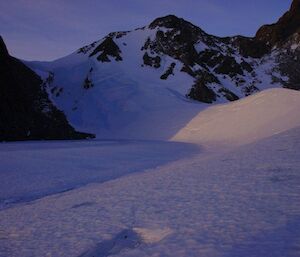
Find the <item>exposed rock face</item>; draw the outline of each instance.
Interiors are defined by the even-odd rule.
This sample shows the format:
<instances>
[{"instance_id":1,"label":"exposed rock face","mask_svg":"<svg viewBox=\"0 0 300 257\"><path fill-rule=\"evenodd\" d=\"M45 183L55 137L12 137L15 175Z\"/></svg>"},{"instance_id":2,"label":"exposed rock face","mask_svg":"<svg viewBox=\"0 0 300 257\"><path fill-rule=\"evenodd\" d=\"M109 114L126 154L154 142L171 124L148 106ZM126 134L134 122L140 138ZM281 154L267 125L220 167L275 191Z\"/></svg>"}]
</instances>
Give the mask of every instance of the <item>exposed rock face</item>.
<instances>
[{"instance_id":1,"label":"exposed rock face","mask_svg":"<svg viewBox=\"0 0 300 257\"><path fill-rule=\"evenodd\" d=\"M176 63L171 63L171 64L164 74L160 76L162 77L159 77L163 80L169 79L167 78L171 75L175 75L174 74L173 72L176 65Z\"/></svg>"},{"instance_id":2,"label":"exposed rock face","mask_svg":"<svg viewBox=\"0 0 300 257\"><path fill-rule=\"evenodd\" d=\"M266 54L270 52L271 48L271 47L267 45L264 41L257 40L256 38L250 38L239 36L238 36L234 38L233 43L239 50L239 53L244 57L261 58Z\"/></svg>"},{"instance_id":3,"label":"exposed rock face","mask_svg":"<svg viewBox=\"0 0 300 257\"><path fill-rule=\"evenodd\" d=\"M168 16L161 17L154 20L149 26L150 29L154 29L157 27L162 27L174 29L179 30L185 29L187 25L190 29L197 30L198 32L202 31L203 32L202 30L191 23L185 20L174 15L166 15Z\"/></svg>"},{"instance_id":4,"label":"exposed rock face","mask_svg":"<svg viewBox=\"0 0 300 257\"><path fill-rule=\"evenodd\" d=\"M0 93L0 140L25 140L48 139L81 139L91 137L92 135L76 132L68 123L63 113L60 111L49 101L48 96L42 86L43 82L39 76L17 59L10 56L3 41L2 37L0 37L0 84L1 88Z\"/></svg>"},{"instance_id":5,"label":"exposed rock face","mask_svg":"<svg viewBox=\"0 0 300 257\"><path fill-rule=\"evenodd\" d=\"M299 32L300 26L300 0L294 0L289 11L284 14L278 21L277 23L269 25L264 25L258 30L256 34L255 39L263 42L272 47L276 45L279 45L283 43L291 36L295 33Z\"/></svg>"},{"instance_id":6,"label":"exposed rock face","mask_svg":"<svg viewBox=\"0 0 300 257\"><path fill-rule=\"evenodd\" d=\"M168 55L174 58L179 60L187 65L193 65L198 62L198 54L194 46L201 39L204 43L214 46L214 41L206 33L199 28L188 22L173 15L170 15L165 17L159 18L153 21L149 26L150 29L161 28L165 28L170 29L166 32L161 31L163 30L158 29L154 42L149 39L144 45L143 50L149 49L158 53Z\"/></svg>"},{"instance_id":7,"label":"exposed rock face","mask_svg":"<svg viewBox=\"0 0 300 257\"><path fill-rule=\"evenodd\" d=\"M300 89L300 50L300 0L294 0L289 11L284 14L276 23L269 25L264 25L259 29L254 38L249 38L240 36L229 38L219 38L208 34L199 28L188 22L175 16L171 15L154 20L149 27L153 29L162 27L169 29L166 31L158 30L155 40L147 40L144 49L150 49L156 53L168 55L181 61L184 65L182 71L186 72L198 81L192 88L188 96L194 99L202 101L203 99L199 96L200 92L205 92L203 85L199 86L199 80L206 86L212 83L223 85L218 81L208 79L217 74L222 74L231 77L236 86L240 87L244 95L247 96L259 91L260 78L256 75L257 64L266 62L269 59L274 58L274 64L271 70L265 72L272 77L272 83L280 83L282 86L293 89ZM219 92L229 100L235 100L240 98L226 87L221 87L214 93L218 96ZM198 53L195 46L200 42L207 47ZM276 72L289 79L287 80L276 77ZM203 70L212 75L203 77ZM203 69L195 69L195 65L199 65ZM237 61L238 54L242 60L241 62ZM206 102L212 102L213 98L209 101L204 96ZM247 59L251 58L253 61L249 62ZM276 50L272 49L276 46Z\"/></svg>"},{"instance_id":8,"label":"exposed rock face","mask_svg":"<svg viewBox=\"0 0 300 257\"><path fill-rule=\"evenodd\" d=\"M147 52L146 52L143 57L143 59L144 65L153 67L155 68L159 68L160 66L161 58L158 56L153 57L149 56Z\"/></svg>"},{"instance_id":9,"label":"exposed rock face","mask_svg":"<svg viewBox=\"0 0 300 257\"><path fill-rule=\"evenodd\" d=\"M213 103L215 100L216 102L216 95L213 90L210 89L202 80L198 80L193 86L191 89L191 90L188 95L188 97L206 103Z\"/></svg>"},{"instance_id":10,"label":"exposed rock face","mask_svg":"<svg viewBox=\"0 0 300 257\"><path fill-rule=\"evenodd\" d=\"M112 38L108 36L100 45L96 47L94 51L89 55L92 56L93 56L99 53L100 53L97 58L99 61L104 62L110 62L109 56L113 57L116 61L122 61L121 52L121 51L118 46L113 40Z\"/></svg>"},{"instance_id":11,"label":"exposed rock face","mask_svg":"<svg viewBox=\"0 0 300 257\"><path fill-rule=\"evenodd\" d=\"M227 76L231 79L233 84L241 87L242 94L248 94L247 88L252 81L256 81L256 75L253 71L255 67L245 59L249 57L254 58L258 58L265 54L268 50L265 44L253 39L241 37L227 38L221 38L207 34L202 30L194 25L184 20L173 15L169 15L155 20L149 25L149 29L156 30L156 34L154 38L148 38L142 47L140 51L147 51L144 55L144 64L147 59L147 65L153 66L153 59L148 58L148 51L153 55L160 56L170 56L183 64L181 71L186 73L195 79L195 83L187 95L190 98L208 103L214 102L217 98L222 97L230 101L240 99L237 95L223 85L218 76ZM161 79L166 80L175 68L171 66L161 75ZM256 67L258 62L253 62ZM240 78L247 76L247 79ZM212 85L215 85L214 90Z\"/></svg>"},{"instance_id":12,"label":"exposed rock face","mask_svg":"<svg viewBox=\"0 0 300 257\"><path fill-rule=\"evenodd\" d=\"M100 78L100 74L89 73L90 58L98 60L96 64L97 70L105 73L122 75L122 78L135 84L142 84L153 79L153 84L171 85L170 81L175 84L179 81L184 89L179 89L181 85L173 86L178 89L179 94L195 100L207 103L233 101L253 94L270 87L285 87L295 89L300 89L300 36L300 0L294 0L290 10L275 24L262 26L253 38L238 36L222 38L208 34L200 28L181 18L171 15L155 19L150 25L131 31L111 33L103 39L81 48L76 52L80 55L85 55L87 67L80 78L80 87L88 90L89 94L111 82L107 78L114 80L112 75L105 77L105 85ZM60 89L61 80L57 85L52 85ZM70 67L64 67L67 72ZM72 94L71 89L67 94Z\"/></svg>"},{"instance_id":13,"label":"exposed rock face","mask_svg":"<svg viewBox=\"0 0 300 257\"><path fill-rule=\"evenodd\" d=\"M278 65L278 70L280 74L288 78L288 80L286 81L282 81L282 79L278 78L283 85L284 87L297 90L300 90L300 36L299 34L295 34L289 41L285 43L283 48L278 51L277 59Z\"/></svg>"},{"instance_id":14,"label":"exposed rock face","mask_svg":"<svg viewBox=\"0 0 300 257\"><path fill-rule=\"evenodd\" d=\"M222 94L228 101L235 101L239 99L239 97L229 90L225 88L220 88L218 91L218 93Z\"/></svg>"},{"instance_id":15,"label":"exposed rock face","mask_svg":"<svg viewBox=\"0 0 300 257\"><path fill-rule=\"evenodd\" d=\"M284 87L297 90L300 90L300 45L300 0L294 0L289 11L282 16L277 23L271 25L263 26L258 32L256 36L261 40L263 40L275 48L273 52L276 56L277 65L278 65L277 69L279 73L283 76L287 78L287 80L283 80L283 79L279 77L275 77L274 79L280 82Z\"/></svg>"},{"instance_id":16,"label":"exposed rock face","mask_svg":"<svg viewBox=\"0 0 300 257\"><path fill-rule=\"evenodd\" d=\"M294 0L289 11L284 14L276 23L268 25L263 25L257 32L254 38L250 38L239 36L235 38L234 43L239 49L241 55L245 57L261 58L266 54L270 53L274 46L281 46L292 36L296 33L300 32L300 0Z\"/></svg>"},{"instance_id":17,"label":"exposed rock face","mask_svg":"<svg viewBox=\"0 0 300 257\"><path fill-rule=\"evenodd\" d=\"M220 61L216 68L214 70L216 73L221 74L226 74L230 76L230 77L234 77L236 74L243 75L243 70L240 64L237 63L234 57L228 57L230 56L225 57L221 55L220 57Z\"/></svg>"}]
</instances>

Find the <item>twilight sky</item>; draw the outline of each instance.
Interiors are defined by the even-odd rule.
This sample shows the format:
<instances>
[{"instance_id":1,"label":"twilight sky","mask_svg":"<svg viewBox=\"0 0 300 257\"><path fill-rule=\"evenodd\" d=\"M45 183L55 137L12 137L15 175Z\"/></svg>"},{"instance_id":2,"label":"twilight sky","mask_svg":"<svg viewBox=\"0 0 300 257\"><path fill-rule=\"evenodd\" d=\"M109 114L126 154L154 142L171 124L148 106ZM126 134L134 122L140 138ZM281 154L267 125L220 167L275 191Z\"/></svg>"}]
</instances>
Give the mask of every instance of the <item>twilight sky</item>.
<instances>
[{"instance_id":1,"label":"twilight sky","mask_svg":"<svg viewBox=\"0 0 300 257\"><path fill-rule=\"evenodd\" d=\"M275 22L284 12L288 10L292 0L254 0L248 1L240 0L124 0L0 0L0 33L3 37L11 54L19 58L27 60L52 60L71 53L80 47L101 38L111 31L129 30L149 24L155 18L169 14L174 14L192 22L209 33L219 36L227 36L239 34L247 36L253 36L258 28L263 24Z\"/></svg>"}]
</instances>

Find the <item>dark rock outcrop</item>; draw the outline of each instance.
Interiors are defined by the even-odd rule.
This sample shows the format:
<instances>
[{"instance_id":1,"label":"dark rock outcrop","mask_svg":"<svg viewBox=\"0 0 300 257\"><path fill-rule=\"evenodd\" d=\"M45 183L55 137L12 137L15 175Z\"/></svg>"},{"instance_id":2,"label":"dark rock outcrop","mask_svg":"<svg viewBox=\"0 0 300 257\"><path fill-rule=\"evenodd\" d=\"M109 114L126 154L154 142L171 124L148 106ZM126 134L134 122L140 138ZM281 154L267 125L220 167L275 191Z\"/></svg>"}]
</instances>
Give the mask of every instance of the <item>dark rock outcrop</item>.
<instances>
[{"instance_id":1,"label":"dark rock outcrop","mask_svg":"<svg viewBox=\"0 0 300 257\"><path fill-rule=\"evenodd\" d=\"M265 42L258 40L255 38L251 38L239 36L238 36L234 38L233 43L239 50L239 53L244 57L260 58L264 56L266 54L270 52L271 48L271 47L266 44Z\"/></svg>"},{"instance_id":2,"label":"dark rock outcrop","mask_svg":"<svg viewBox=\"0 0 300 257\"><path fill-rule=\"evenodd\" d=\"M239 84L240 76L244 76L246 71L252 77L253 66L244 60L238 64L236 57L240 50L241 57L246 56L259 57L267 52L264 44L249 38L240 37L226 38L222 38L207 34L203 30L187 21L173 15L169 15L155 20L149 25L149 29L156 29L156 35L153 39L148 38L140 50L145 52L144 57L144 64L153 66L154 59L149 57L147 51L153 55L156 54L162 56L166 55L178 60L183 64L181 71L185 72L194 78L198 82L194 85L187 96L193 99L206 102L214 102L216 97L220 92L215 91L214 94L210 94L213 89L212 84L220 84L215 88L220 88L221 83L217 77L218 75L231 77L234 84ZM236 95L230 91L223 90L220 94L230 101L239 99ZM167 71L161 76L161 79L167 79L169 75L173 73L173 68L169 67ZM202 98L199 94L205 94Z\"/></svg>"},{"instance_id":3,"label":"dark rock outcrop","mask_svg":"<svg viewBox=\"0 0 300 257\"><path fill-rule=\"evenodd\" d=\"M120 48L118 46L113 40L112 38L108 36L102 43L98 45L90 55L90 57L95 55L99 53L100 51L100 53L97 58L99 61L104 62L110 62L109 56L113 57L116 61L122 61L121 52Z\"/></svg>"},{"instance_id":4,"label":"dark rock outcrop","mask_svg":"<svg viewBox=\"0 0 300 257\"><path fill-rule=\"evenodd\" d=\"M288 77L288 81L282 81L282 85L283 84L285 88L300 90L300 40L296 43L298 43L299 47L298 49L292 50L289 44L285 49L284 53L280 54L278 58L279 66L279 70L281 74L287 77Z\"/></svg>"},{"instance_id":5,"label":"dark rock outcrop","mask_svg":"<svg viewBox=\"0 0 300 257\"><path fill-rule=\"evenodd\" d=\"M147 52L143 55L143 59L144 65L149 66L156 68L159 68L161 66L160 61L161 63L161 58L158 56L153 57L149 56Z\"/></svg>"},{"instance_id":6,"label":"dark rock outcrop","mask_svg":"<svg viewBox=\"0 0 300 257\"><path fill-rule=\"evenodd\" d=\"M173 71L176 65L175 63L171 63L171 64L164 74L161 75L160 79L164 80L169 79L167 78L171 75L174 75Z\"/></svg>"},{"instance_id":7,"label":"dark rock outcrop","mask_svg":"<svg viewBox=\"0 0 300 257\"><path fill-rule=\"evenodd\" d=\"M43 82L39 76L17 59L9 55L2 37L0 37L0 122L0 141L21 140L57 139L82 139L91 137L93 135L77 132L70 126L66 119L64 114L55 107L50 101L46 92L42 87Z\"/></svg>"},{"instance_id":8,"label":"dark rock outcrop","mask_svg":"<svg viewBox=\"0 0 300 257\"><path fill-rule=\"evenodd\" d=\"M235 101L239 99L239 97L229 90L225 88L222 88L218 90L218 93L222 94L228 101Z\"/></svg>"},{"instance_id":9,"label":"dark rock outcrop","mask_svg":"<svg viewBox=\"0 0 300 257\"><path fill-rule=\"evenodd\" d=\"M269 46L281 45L291 36L295 33L300 31L300 0L294 0L289 11L284 14L276 23L269 25L264 25L258 30L256 34L255 39L265 43Z\"/></svg>"},{"instance_id":10,"label":"dark rock outcrop","mask_svg":"<svg viewBox=\"0 0 300 257\"><path fill-rule=\"evenodd\" d=\"M84 81L83 86L84 89L89 89L93 87L94 86L91 80L87 77L86 78Z\"/></svg>"},{"instance_id":11,"label":"dark rock outcrop","mask_svg":"<svg viewBox=\"0 0 300 257\"><path fill-rule=\"evenodd\" d=\"M212 102L214 98L210 91L213 90L210 84L216 83L222 86L220 81L210 80L218 74L231 77L233 84L240 88L242 93L247 96L259 91L258 84L260 83L256 76L255 68L252 63L256 65L266 56L270 55L275 45L278 49L277 60L277 70L284 76L288 78L288 81L282 79L280 82L284 87L300 90L300 61L300 39L300 0L294 0L289 11L284 14L276 23L263 26L257 31L256 36L252 38L240 36L221 38L210 35L206 33L201 29L186 21L173 15L170 15L156 19L150 24L149 28L154 29L158 29L155 40L147 40L142 50L150 49L152 51L170 56L178 60L183 63L182 71L187 73L196 79L197 83L193 85L188 97L206 102ZM230 101L239 99L236 95L224 87L215 92L215 94L220 94ZM199 53L194 46L200 42L207 46L202 50ZM251 63L244 60L249 57L258 60ZM236 57L238 53L242 59L241 63ZM197 70L193 67L198 64L201 68ZM168 78L168 74L163 74L162 79ZM165 28L169 30L162 30L159 28ZM205 69L207 74L203 76ZM199 94L204 94L202 98ZM244 78L246 74L246 81Z\"/></svg>"},{"instance_id":12,"label":"dark rock outcrop","mask_svg":"<svg viewBox=\"0 0 300 257\"><path fill-rule=\"evenodd\" d=\"M197 62L198 54L194 46L200 39L207 44L212 45L214 44L213 40L202 30L198 27L184 20L173 15L167 15L169 16L162 17L155 20L149 25L149 29L162 28L166 28L171 30L164 32L162 30L158 29L156 36L154 41L147 40L145 44L141 50L145 50L149 49L156 52L168 55L183 62L186 65L193 65Z\"/></svg>"},{"instance_id":13,"label":"dark rock outcrop","mask_svg":"<svg viewBox=\"0 0 300 257\"><path fill-rule=\"evenodd\" d=\"M213 103L215 100L216 102L216 95L213 90L208 87L203 80L198 80L193 86L187 96L192 99L200 101L206 103Z\"/></svg>"},{"instance_id":14,"label":"dark rock outcrop","mask_svg":"<svg viewBox=\"0 0 300 257\"><path fill-rule=\"evenodd\" d=\"M300 0L294 0L289 11L285 14L274 24L262 26L257 32L255 37L236 36L232 37L218 37L207 33L200 28L185 20L174 15L169 15L155 19L150 25L136 30L151 31L139 47L142 55L141 67L147 66L155 68L165 67L164 72L159 74L162 80L167 80L171 74L176 76L175 63L172 59L176 59L177 68L192 77L193 81L198 81L193 85L189 85L191 89L187 95L188 98L206 102L213 102L217 98L225 98L230 101L255 93L264 88L263 83L271 83L294 89L300 89L300 61ZM98 61L109 62L113 58L117 61L122 59L119 44L127 45L126 38L127 32L110 33L96 49L93 45L84 47L80 52L87 53L93 52L89 56L98 55ZM84 84L89 88L89 83Z\"/></svg>"},{"instance_id":15,"label":"dark rock outcrop","mask_svg":"<svg viewBox=\"0 0 300 257\"><path fill-rule=\"evenodd\" d=\"M278 70L281 75L285 76L289 80L283 80L279 78L274 78L273 81L279 81L286 88L300 90L300 22L300 0L294 0L289 11L287 12L279 19L277 23L269 25L262 26L256 34L256 38L268 44L273 47L275 46L278 53L277 56Z\"/></svg>"},{"instance_id":16,"label":"dark rock outcrop","mask_svg":"<svg viewBox=\"0 0 300 257\"><path fill-rule=\"evenodd\" d=\"M230 76L231 77L232 77L238 74L241 75L243 75L243 70L241 66L236 61L234 57L220 55L220 61L217 63L219 63L215 69L214 70L216 73L221 74L225 74Z\"/></svg>"}]
</instances>

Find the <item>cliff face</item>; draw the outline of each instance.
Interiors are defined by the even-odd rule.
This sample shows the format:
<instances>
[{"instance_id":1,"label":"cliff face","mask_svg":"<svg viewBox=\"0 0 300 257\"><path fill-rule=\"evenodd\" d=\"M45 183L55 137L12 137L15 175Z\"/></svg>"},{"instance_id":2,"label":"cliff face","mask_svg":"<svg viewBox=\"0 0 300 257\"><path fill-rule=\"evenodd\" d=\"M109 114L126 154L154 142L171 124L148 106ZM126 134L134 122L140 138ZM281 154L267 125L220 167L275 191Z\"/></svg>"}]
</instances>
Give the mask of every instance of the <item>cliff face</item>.
<instances>
[{"instance_id":1,"label":"cliff face","mask_svg":"<svg viewBox=\"0 0 300 257\"><path fill-rule=\"evenodd\" d=\"M300 0L294 0L289 11L284 14L278 21L279 22L269 25L265 25L260 28L257 32L255 38L260 41L264 42L268 45L272 47L278 44L283 44L291 36L296 33L299 33L300 29Z\"/></svg>"},{"instance_id":2,"label":"cliff face","mask_svg":"<svg viewBox=\"0 0 300 257\"><path fill-rule=\"evenodd\" d=\"M43 82L39 76L17 59L10 56L2 37L0 37L0 141L13 140L26 140L49 139L83 139L92 135L76 132L68 123L63 113L56 108L50 101L46 92L43 88Z\"/></svg>"}]
</instances>

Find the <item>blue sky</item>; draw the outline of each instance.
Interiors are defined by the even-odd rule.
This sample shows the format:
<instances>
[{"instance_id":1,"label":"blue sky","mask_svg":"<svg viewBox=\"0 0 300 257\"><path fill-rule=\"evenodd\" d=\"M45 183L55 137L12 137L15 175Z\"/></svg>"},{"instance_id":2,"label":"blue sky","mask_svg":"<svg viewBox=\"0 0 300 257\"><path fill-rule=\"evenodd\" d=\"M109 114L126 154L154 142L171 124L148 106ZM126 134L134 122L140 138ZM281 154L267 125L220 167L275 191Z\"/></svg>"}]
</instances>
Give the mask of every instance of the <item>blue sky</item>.
<instances>
[{"instance_id":1,"label":"blue sky","mask_svg":"<svg viewBox=\"0 0 300 257\"><path fill-rule=\"evenodd\" d=\"M275 22L284 12L288 10L292 0L254 0L248 1L240 0L121 0L22 0L0 0L0 33L4 38L11 54L19 58L29 60L52 60L68 54L82 46L99 39L111 31L129 30L149 24L155 18L169 14L174 14L192 22L209 33L220 36L227 36L239 34L247 36L253 36L258 28L263 24Z\"/></svg>"}]
</instances>

